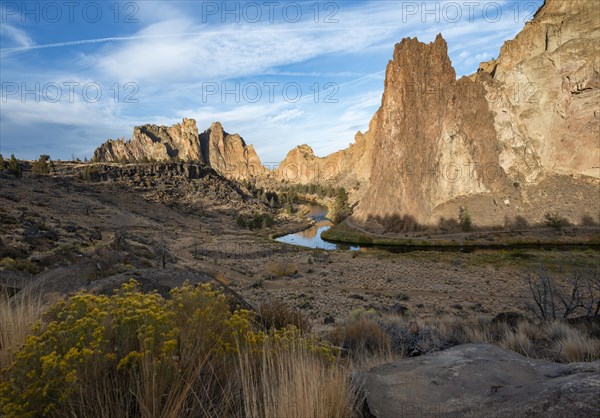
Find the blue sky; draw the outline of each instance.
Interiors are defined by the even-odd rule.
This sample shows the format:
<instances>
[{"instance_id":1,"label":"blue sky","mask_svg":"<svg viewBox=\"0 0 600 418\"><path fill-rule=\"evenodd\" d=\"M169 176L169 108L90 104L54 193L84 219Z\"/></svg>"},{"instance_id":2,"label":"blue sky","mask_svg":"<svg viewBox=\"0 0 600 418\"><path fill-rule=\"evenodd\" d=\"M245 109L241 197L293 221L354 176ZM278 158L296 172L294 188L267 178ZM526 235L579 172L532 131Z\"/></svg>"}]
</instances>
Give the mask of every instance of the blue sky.
<instances>
[{"instance_id":1,"label":"blue sky","mask_svg":"<svg viewBox=\"0 0 600 418\"><path fill-rule=\"evenodd\" d=\"M221 121L228 132L238 133L255 146L264 164L281 161L289 149L304 142L310 145L321 156L348 146L357 130L365 131L381 100L385 68L396 43L406 36L430 43L441 32L448 42L450 56L459 77L476 71L479 63L496 57L503 42L517 34L544 1L308 1L177 1L69 2L60 0L39 2L1 1L0 16L0 154L32 159L43 153L62 159L90 157L97 146L109 138L131 137L133 126L148 123L171 125L186 117L196 118L200 132L208 128L213 121Z\"/></svg>"}]
</instances>

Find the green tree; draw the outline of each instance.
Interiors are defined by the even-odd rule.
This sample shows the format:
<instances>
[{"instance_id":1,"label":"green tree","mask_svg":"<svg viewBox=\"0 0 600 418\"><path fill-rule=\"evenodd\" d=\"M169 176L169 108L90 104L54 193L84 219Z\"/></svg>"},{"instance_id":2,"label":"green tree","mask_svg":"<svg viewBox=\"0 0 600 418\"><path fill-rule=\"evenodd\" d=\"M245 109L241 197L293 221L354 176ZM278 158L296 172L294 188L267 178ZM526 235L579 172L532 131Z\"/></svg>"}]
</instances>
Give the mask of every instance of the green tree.
<instances>
[{"instance_id":1,"label":"green tree","mask_svg":"<svg viewBox=\"0 0 600 418\"><path fill-rule=\"evenodd\" d=\"M4 168L4 160L2 154L0 154L0 172L3 172Z\"/></svg>"},{"instance_id":2,"label":"green tree","mask_svg":"<svg viewBox=\"0 0 600 418\"><path fill-rule=\"evenodd\" d=\"M39 159L33 163L32 170L33 173L37 175L48 175L49 173L49 168L48 163L47 161L51 158L47 155L40 155Z\"/></svg>"},{"instance_id":3,"label":"green tree","mask_svg":"<svg viewBox=\"0 0 600 418\"><path fill-rule=\"evenodd\" d=\"M243 215L239 213L236 219L236 224L240 227L245 228L247 225Z\"/></svg>"},{"instance_id":4,"label":"green tree","mask_svg":"<svg viewBox=\"0 0 600 418\"><path fill-rule=\"evenodd\" d=\"M285 209L286 207L286 212L288 215L292 215L294 212L294 210L292 202L289 200L286 201Z\"/></svg>"},{"instance_id":5,"label":"green tree","mask_svg":"<svg viewBox=\"0 0 600 418\"><path fill-rule=\"evenodd\" d=\"M9 172L16 176L17 177L21 177L22 173L22 169L21 166L18 161L15 157L13 153L10 158L8 168Z\"/></svg>"},{"instance_id":6,"label":"green tree","mask_svg":"<svg viewBox=\"0 0 600 418\"><path fill-rule=\"evenodd\" d=\"M352 210L348 202L348 194L344 188L339 188L337 192L335 200L333 204L330 209L331 216L329 217L334 224L338 224L346 218L352 214Z\"/></svg>"},{"instance_id":7,"label":"green tree","mask_svg":"<svg viewBox=\"0 0 600 418\"><path fill-rule=\"evenodd\" d=\"M462 230L466 232L470 231L472 228L472 221L471 216L467 208L461 206L459 210L459 224Z\"/></svg>"}]
</instances>

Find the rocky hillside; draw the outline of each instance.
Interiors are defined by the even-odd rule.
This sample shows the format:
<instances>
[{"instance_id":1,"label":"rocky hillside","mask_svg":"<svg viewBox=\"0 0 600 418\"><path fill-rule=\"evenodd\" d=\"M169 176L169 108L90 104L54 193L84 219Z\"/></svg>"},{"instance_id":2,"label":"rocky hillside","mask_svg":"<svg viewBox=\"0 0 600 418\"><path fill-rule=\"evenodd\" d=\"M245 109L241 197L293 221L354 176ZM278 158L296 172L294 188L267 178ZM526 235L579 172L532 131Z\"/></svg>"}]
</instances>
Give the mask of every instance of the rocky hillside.
<instances>
[{"instance_id":1,"label":"rocky hillside","mask_svg":"<svg viewBox=\"0 0 600 418\"><path fill-rule=\"evenodd\" d=\"M149 161L171 161L202 162L209 165L219 173L229 178L236 179L242 179L265 174L269 171L262 165L258 156L252 146L247 146L242 138L236 134L231 135L224 131L222 125L218 122L213 123L209 129L199 135L195 119L184 118L182 123L169 127L153 125L146 125L135 127L131 140L109 140L95 150L93 158L94 162Z\"/></svg>"}]
</instances>

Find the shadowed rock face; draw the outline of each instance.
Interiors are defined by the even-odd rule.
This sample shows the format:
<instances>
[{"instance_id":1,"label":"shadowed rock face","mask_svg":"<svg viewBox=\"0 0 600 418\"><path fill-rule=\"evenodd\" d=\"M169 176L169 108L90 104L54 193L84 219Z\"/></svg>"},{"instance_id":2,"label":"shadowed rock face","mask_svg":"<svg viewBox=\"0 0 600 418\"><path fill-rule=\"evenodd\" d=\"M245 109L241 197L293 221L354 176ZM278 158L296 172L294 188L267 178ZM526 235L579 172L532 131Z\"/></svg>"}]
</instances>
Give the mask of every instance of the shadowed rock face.
<instances>
[{"instance_id":1,"label":"shadowed rock face","mask_svg":"<svg viewBox=\"0 0 600 418\"><path fill-rule=\"evenodd\" d=\"M386 218L397 214L410 215L416 223L425 224L429 221L435 207L457 196L500 191L506 184L506 177L500 168L492 114L489 110L483 86L464 77L458 81L447 52L447 44L440 34L433 43L427 44L409 38L396 45L393 60L388 64L382 105L372 120L370 133L375 140L373 145L370 182L355 218L365 222L372 218Z\"/></svg>"},{"instance_id":2,"label":"shadowed rock face","mask_svg":"<svg viewBox=\"0 0 600 418\"><path fill-rule=\"evenodd\" d=\"M168 127L152 125L145 125L134 128L133 138L129 141L121 140L110 140L105 143L95 150L93 160L99 162L132 161L169 161L174 159L191 162L204 162L224 176L235 179L242 179L265 174L269 171L263 167L257 154L252 146L247 146L238 134L230 135L225 132L219 122L213 123L210 129L199 135L195 120L184 118L182 123Z\"/></svg>"},{"instance_id":3,"label":"shadowed rock face","mask_svg":"<svg viewBox=\"0 0 600 418\"><path fill-rule=\"evenodd\" d=\"M406 416L519 416L537 417L596 416L600 408L600 362L561 364L528 358L492 345L480 344L465 344L436 353L379 366L356 376L363 384L370 416L380 418Z\"/></svg>"},{"instance_id":4,"label":"shadowed rock face","mask_svg":"<svg viewBox=\"0 0 600 418\"><path fill-rule=\"evenodd\" d=\"M570 174L600 177L600 112L598 107L600 93L600 9L594 0L546 0L531 22L512 40L505 42L497 59L482 64L473 78L482 81L486 88L486 96L494 115L494 124L497 134L501 166L513 179L538 184L546 173Z\"/></svg>"},{"instance_id":5,"label":"shadowed rock face","mask_svg":"<svg viewBox=\"0 0 600 418\"><path fill-rule=\"evenodd\" d=\"M237 134L228 134L223 130L222 125L218 122L214 122L211 127L199 136L201 146L203 161L220 173L230 178L240 179L268 174L268 170L263 166L257 154L252 145L246 145L243 139Z\"/></svg>"},{"instance_id":6,"label":"shadowed rock face","mask_svg":"<svg viewBox=\"0 0 600 418\"><path fill-rule=\"evenodd\" d=\"M311 147L305 144L292 149L274 172L274 177L279 180L284 180L293 183L305 184L331 182L343 186L348 187L368 181L371 170L371 139L368 133L364 134L359 131L355 137L355 142L345 149L336 152L324 157L319 157L315 155Z\"/></svg>"}]
</instances>

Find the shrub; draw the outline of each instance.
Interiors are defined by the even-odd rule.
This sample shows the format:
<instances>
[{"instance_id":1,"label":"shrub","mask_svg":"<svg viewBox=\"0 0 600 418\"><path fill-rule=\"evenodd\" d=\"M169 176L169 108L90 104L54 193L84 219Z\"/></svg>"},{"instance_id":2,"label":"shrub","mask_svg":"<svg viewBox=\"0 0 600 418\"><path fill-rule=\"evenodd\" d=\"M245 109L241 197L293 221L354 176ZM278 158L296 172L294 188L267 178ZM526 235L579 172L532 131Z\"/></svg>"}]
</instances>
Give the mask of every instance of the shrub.
<instances>
[{"instance_id":1,"label":"shrub","mask_svg":"<svg viewBox=\"0 0 600 418\"><path fill-rule=\"evenodd\" d=\"M567 219L559 215L557 211L553 211L553 212L546 213L544 216L546 223L547 226L553 227L558 229L559 228L564 227L569 225L569 223Z\"/></svg>"},{"instance_id":2,"label":"shrub","mask_svg":"<svg viewBox=\"0 0 600 418\"><path fill-rule=\"evenodd\" d=\"M310 332L311 326L307 318L299 311L290 308L283 303L277 300L264 303L258 308L258 320L266 330L285 328L289 326L294 326L304 333Z\"/></svg>"},{"instance_id":3,"label":"shrub","mask_svg":"<svg viewBox=\"0 0 600 418\"><path fill-rule=\"evenodd\" d=\"M396 296L397 299L401 301L406 301L410 300L410 296L403 292L399 292Z\"/></svg>"},{"instance_id":4,"label":"shrub","mask_svg":"<svg viewBox=\"0 0 600 418\"><path fill-rule=\"evenodd\" d=\"M155 293L141 294L138 284L132 280L111 296L80 293L57 305L48 313L46 322L39 324L17 355L11 370L13 378L0 386L0 397L4 408L2 412L8 416L73 415L81 416L90 414L94 407L102 406L121 415L174 416L173 411L193 402L190 390L202 373L210 373L207 364L219 368L226 357L234 354L240 345L256 341L262 336L251 333L250 312L244 311L229 312L228 305L223 295L210 289L208 285L195 288L187 285L172 292L172 299L168 301ZM201 390L195 396L205 396Z\"/></svg>"},{"instance_id":5,"label":"shrub","mask_svg":"<svg viewBox=\"0 0 600 418\"><path fill-rule=\"evenodd\" d=\"M31 274L35 274L39 273L40 269L38 265L28 260L22 259L15 259L8 257L4 257L0 262L0 268L16 271L20 271Z\"/></svg>"},{"instance_id":6,"label":"shrub","mask_svg":"<svg viewBox=\"0 0 600 418\"><path fill-rule=\"evenodd\" d=\"M84 180L95 180L99 178L100 176L100 172L97 166L90 165L86 165L80 175L80 178Z\"/></svg>"},{"instance_id":7,"label":"shrub","mask_svg":"<svg viewBox=\"0 0 600 418\"><path fill-rule=\"evenodd\" d=\"M279 362L279 352L310 359L313 363L329 371L338 352L329 345L320 343L313 337L302 337L295 327L265 333L255 328L252 321L253 312L241 310L231 311L226 297L206 284L195 288L186 283L182 288L173 290L168 300L156 293L143 294L137 281L131 280L110 296L81 292L54 306L33 329L9 369L10 379L0 383L0 414L8 417L59 416L117 416L166 417L195 416L199 411L210 416L238 415L259 393L243 391L246 398L240 399L241 388L259 385L260 389L284 387L286 382L276 382L275 376L259 374L259 381L252 379L240 382L241 370L249 371L261 366L261 359L274 356L271 366L278 365L292 383L304 384L296 381L290 364Z\"/></svg>"},{"instance_id":8,"label":"shrub","mask_svg":"<svg viewBox=\"0 0 600 418\"><path fill-rule=\"evenodd\" d=\"M265 213L263 216L264 223L266 227L272 227L274 224L274 220L271 214Z\"/></svg>"},{"instance_id":9,"label":"shrub","mask_svg":"<svg viewBox=\"0 0 600 418\"><path fill-rule=\"evenodd\" d=\"M47 175L49 174L49 170L48 161L50 157L47 155L40 155L39 159L33 163L32 168L32 172L37 175Z\"/></svg>"},{"instance_id":10,"label":"shrub","mask_svg":"<svg viewBox=\"0 0 600 418\"><path fill-rule=\"evenodd\" d=\"M242 214L238 214L236 220L236 224L240 227L245 228L247 225L245 220Z\"/></svg>"},{"instance_id":11,"label":"shrub","mask_svg":"<svg viewBox=\"0 0 600 418\"><path fill-rule=\"evenodd\" d=\"M20 164L13 154L12 154L8 164L8 170L9 172L17 177L21 177L22 175L22 168Z\"/></svg>"},{"instance_id":12,"label":"shrub","mask_svg":"<svg viewBox=\"0 0 600 418\"><path fill-rule=\"evenodd\" d=\"M252 218L248 223L248 225L249 229L253 230L254 229L261 229L263 225L263 218L260 214L256 213L255 213Z\"/></svg>"},{"instance_id":13,"label":"shrub","mask_svg":"<svg viewBox=\"0 0 600 418\"><path fill-rule=\"evenodd\" d=\"M348 352L351 357L360 357L366 354L384 354L390 352L391 342L389 336L384 332L377 322L366 318L362 318L357 320L349 322L342 326L337 326L335 330L330 333L329 338L332 343L341 347Z\"/></svg>"},{"instance_id":14,"label":"shrub","mask_svg":"<svg viewBox=\"0 0 600 418\"><path fill-rule=\"evenodd\" d=\"M295 263L290 263L283 261L271 261L267 263L267 270L272 276L279 277L292 276L298 273L298 265Z\"/></svg>"},{"instance_id":15,"label":"shrub","mask_svg":"<svg viewBox=\"0 0 600 418\"><path fill-rule=\"evenodd\" d=\"M462 228L460 229L466 232L471 231L472 227L472 223L471 216L467 208L465 207L460 207L459 212L459 226Z\"/></svg>"},{"instance_id":16,"label":"shrub","mask_svg":"<svg viewBox=\"0 0 600 418\"><path fill-rule=\"evenodd\" d=\"M292 201L288 200L285 206L286 212L288 215L292 215L295 212Z\"/></svg>"}]
</instances>

